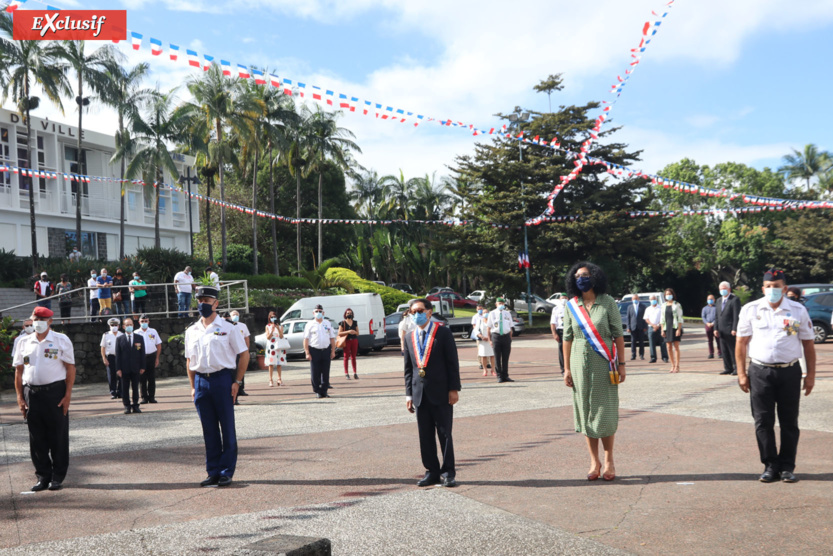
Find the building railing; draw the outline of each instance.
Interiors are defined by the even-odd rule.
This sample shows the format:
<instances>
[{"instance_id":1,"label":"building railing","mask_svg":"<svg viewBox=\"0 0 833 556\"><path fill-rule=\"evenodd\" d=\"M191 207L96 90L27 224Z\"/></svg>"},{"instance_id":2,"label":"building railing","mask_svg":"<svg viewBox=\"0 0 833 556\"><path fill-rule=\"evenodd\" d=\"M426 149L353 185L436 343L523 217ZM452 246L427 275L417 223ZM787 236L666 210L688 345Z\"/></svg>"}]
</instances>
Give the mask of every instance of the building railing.
<instances>
[{"instance_id":1,"label":"building railing","mask_svg":"<svg viewBox=\"0 0 833 556\"><path fill-rule=\"evenodd\" d=\"M68 297L73 300L83 298L84 317L74 316L65 320L92 322L112 317L140 315L132 310L136 307L131 302L129 289L137 286L124 285L112 286L106 288L111 290L111 313L107 315L92 315L89 291L104 289L86 286L74 289L68 292L2 309L0 309L0 316L14 310L30 307L32 311L44 301L50 301L55 315L53 319L61 319L59 307L61 298ZM180 312L175 283L159 283L141 285L148 292L144 299L144 310L140 312L149 316L170 318L180 316L196 316L195 305L197 284L192 284L190 304L186 311ZM249 313L248 284L246 280L220 281L218 312L228 312L236 310L242 313ZM116 302L112 300L112 294L116 291L122 291L123 302L128 304L129 308L126 314L121 315L116 312Z\"/></svg>"}]
</instances>

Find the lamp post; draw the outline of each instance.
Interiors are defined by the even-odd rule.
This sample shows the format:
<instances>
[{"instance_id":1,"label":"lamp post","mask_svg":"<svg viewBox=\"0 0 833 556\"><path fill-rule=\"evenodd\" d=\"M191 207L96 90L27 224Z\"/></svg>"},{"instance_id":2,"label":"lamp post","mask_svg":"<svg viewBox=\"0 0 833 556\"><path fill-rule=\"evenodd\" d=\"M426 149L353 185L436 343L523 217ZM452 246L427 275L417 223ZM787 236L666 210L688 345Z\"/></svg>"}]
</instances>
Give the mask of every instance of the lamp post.
<instances>
[{"instance_id":1,"label":"lamp post","mask_svg":"<svg viewBox=\"0 0 833 556\"><path fill-rule=\"evenodd\" d=\"M191 167L186 165L186 177L180 177L180 182L187 182L187 189L188 197L187 201L189 225L190 243L190 253L193 257L194 247L194 236L193 227L192 208L191 185L192 181L196 186L200 183L198 178L196 175L192 177L190 173Z\"/></svg>"},{"instance_id":2,"label":"lamp post","mask_svg":"<svg viewBox=\"0 0 833 556\"><path fill-rule=\"evenodd\" d=\"M531 328L532 325L532 305L531 282L529 266L524 263L527 285L527 291L526 298L528 313L528 321ZM523 179L520 179L521 183L523 204L523 220L524 242L524 254L528 256L528 227L526 224L526 203L524 194L525 190ZM517 107L515 112L506 118L519 129L521 124L530 120L530 112L521 112ZM519 149L519 162L523 162L522 152L523 142L518 139Z\"/></svg>"}]
</instances>

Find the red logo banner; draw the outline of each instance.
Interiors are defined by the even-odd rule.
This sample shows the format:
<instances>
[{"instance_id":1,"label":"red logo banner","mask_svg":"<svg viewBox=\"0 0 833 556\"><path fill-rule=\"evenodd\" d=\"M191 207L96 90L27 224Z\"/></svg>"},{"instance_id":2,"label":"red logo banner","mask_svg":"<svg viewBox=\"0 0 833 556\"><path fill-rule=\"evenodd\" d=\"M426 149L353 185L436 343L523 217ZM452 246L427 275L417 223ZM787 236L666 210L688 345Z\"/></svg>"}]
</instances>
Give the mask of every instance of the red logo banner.
<instances>
[{"instance_id":1,"label":"red logo banner","mask_svg":"<svg viewBox=\"0 0 833 556\"><path fill-rule=\"evenodd\" d=\"M13 15L13 40L126 40L126 10L16 10Z\"/></svg>"}]
</instances>

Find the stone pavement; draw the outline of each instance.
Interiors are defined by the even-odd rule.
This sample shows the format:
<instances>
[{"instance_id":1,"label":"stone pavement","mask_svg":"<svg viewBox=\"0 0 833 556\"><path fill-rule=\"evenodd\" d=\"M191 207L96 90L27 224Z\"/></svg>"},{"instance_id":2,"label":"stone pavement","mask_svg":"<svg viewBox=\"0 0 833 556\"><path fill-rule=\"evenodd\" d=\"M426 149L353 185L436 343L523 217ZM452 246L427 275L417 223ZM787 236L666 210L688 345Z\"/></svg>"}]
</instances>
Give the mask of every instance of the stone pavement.
<instances>
[{"instance_id":1,"label":"stone pavement","mask_svg":"<svg viewBox=\"0 0 833 556\"><path fill-rule=\"evenodd\" d=\"M343 379L340 360L333 363L331 399L316 400L310 390L306 361L293 360L283 374L288 386L268 388L263 371L247 375L248 396L236 412L240 454L234 482L228 489L197 488L204 474L201 432L186 379L167 379L160 384L159 402L140 415L123 415L102 384L79 386L72 405L70 471L64 491L24 494L34 481L26 431L9 392L0 398L0 418L6 474L0 506L0 545L10 553L86 553L105 554L214 552L244 554L246 545L279 533L330 537L335 554L552 554L665 553L828 554L833 540L833 473L829 464L833 459L833 343L819 346L819 378L813 395L803 398L797 484L762 484L754 480L761 471L747 399L733 377L717 376L722 363L705 358L704 336L693 333L683 343L683 374L667 374L668 366L635 360L621 389L621 421L617 439L617 479L611 483L586 481L587 459L583 438L573 432L571 396L553 365L555 345L551 338L522 336L513 343L511 374L518 382L500 385L481 375L474 360L474 344L459 342L464 383L454 425L460 487L417 489L414 483L421 476L415 419L405 411L400 357L394 348L359 359L360 381Z\"/></svg>"}]
</instances>

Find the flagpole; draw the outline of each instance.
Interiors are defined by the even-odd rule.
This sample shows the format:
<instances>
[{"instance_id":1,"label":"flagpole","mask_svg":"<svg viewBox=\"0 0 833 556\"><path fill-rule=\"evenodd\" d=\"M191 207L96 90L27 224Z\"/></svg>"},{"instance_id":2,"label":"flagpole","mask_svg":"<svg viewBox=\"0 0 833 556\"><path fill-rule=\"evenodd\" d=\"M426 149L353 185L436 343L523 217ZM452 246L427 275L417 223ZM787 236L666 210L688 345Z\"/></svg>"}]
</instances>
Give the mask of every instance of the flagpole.
<instances>
[{"instance_id":1,"label":"flagpole","mask_svg":"<svg viewBox=\"0 0 833 556\"><path fill-rule=\"evenodd\" d=\"M523 210L524 246L524 263L527 285L527 300L528 318L529 326L532 327L532 306L531 302L532 296L531 291L530 264L528 258L528 227L526 224L526 203L524 193L524 183L521 177L522 196L523 202ZM519 141L519 146L520 162L522 163L523 160L522 155L522 141Z\"/></svg>"}]
</instances>

